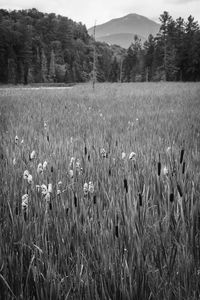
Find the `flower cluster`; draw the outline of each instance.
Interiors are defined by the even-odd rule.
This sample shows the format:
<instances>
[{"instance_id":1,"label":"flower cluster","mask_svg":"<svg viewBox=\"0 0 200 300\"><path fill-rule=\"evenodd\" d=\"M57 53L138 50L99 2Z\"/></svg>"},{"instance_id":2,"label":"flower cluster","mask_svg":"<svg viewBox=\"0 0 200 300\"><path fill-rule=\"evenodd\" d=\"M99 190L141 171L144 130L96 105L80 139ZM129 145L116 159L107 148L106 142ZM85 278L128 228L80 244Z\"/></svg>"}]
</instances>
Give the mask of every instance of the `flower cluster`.
<instances>
[{"instance_id":1,"label":"flower cluster","mask_svg":"<svg viewBox=\"0 0 200 300\"><path fill-rule=\"evenodd\" d=\"M85 196L89 194L87 193L93 194L94 192L94 185L92 181L88 182L90 183L85 182L83 186L83 191Z\"/></svg>"},{"instance_id":2,"label":"flower cluster","mask_svg":"<svg viewBox=\"0 0 200 300\"><path fill-rule=\"evenodd\" d=\"M25 181L26 179L28 183L31 184L33 182L33 178L31 174L30 174L28 170L25 170L23 174L23 177Z\"/></svg>"}]
</instances>

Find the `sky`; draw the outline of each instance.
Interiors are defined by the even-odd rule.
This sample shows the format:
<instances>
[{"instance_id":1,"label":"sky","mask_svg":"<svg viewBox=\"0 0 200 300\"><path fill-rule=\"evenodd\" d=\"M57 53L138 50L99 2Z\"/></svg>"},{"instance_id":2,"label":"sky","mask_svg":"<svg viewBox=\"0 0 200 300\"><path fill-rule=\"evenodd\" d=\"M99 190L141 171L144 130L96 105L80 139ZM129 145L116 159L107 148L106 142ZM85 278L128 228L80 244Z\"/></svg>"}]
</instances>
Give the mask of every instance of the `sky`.
<instances>
[{"instance_id":1,"label":"sky","mask_svg":"<svg viewBox=\"0 0 200 300\"><path fill-rule=\"evenodd\" d=\"M171 16L175 19L181 16L186 20L190 13L200 25L200 0L97 0L26 0L0 0L0 9L24 9L35 8L43 12L53 12L68 17L75 21L84 23L87 28L93 27L95 20L97 25L109 21L110 19L122 17L130 13L136 13L147 17L159 23L159 16L164 11L168 11Z\"/></svg>"}]
</instances>

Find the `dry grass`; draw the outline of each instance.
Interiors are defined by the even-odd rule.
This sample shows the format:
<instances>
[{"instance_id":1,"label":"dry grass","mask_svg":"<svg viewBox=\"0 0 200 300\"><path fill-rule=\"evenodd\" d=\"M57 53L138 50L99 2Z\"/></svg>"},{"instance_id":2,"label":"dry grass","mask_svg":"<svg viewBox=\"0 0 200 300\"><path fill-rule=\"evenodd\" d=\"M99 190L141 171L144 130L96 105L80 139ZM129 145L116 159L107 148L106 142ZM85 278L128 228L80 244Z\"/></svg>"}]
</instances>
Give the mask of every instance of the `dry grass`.
<instances>
[{"instance_id":1,"label":"dry grass","mask_svg":"<svg viewBox=\"0 0 200 300\"><path fill-rule=\"evenodd\" d=\"M69 90L2 90L0 98L0 127L1 133L0 160L0 299L159 299L198 299L200 295L199 281L200 271L200 203L200 90L197 84L160 83L142 84L98 84L94 93L89 85L77 86ZM50 204L36 189L35 185L52 183L53 187ZM72 156L81 160L82 174L74 169L74 178L69 177L69 164ZM94 182L95 193L84 196L83 189L84 182ZM21 203L22 196L27 193L29 197L28 214L23 214ZM33 175L33 182L30 186L23 178L23 173L26 169ZM47 170L40 176L37 172L37 165L47 160ZM100 152L101 147L107 151L107 158L102 158ZM58 181L62 181L61 194L57 195ZM136 159L129 160L128 156L132 151L136 153ZM36 150L36 158L30 161L29 154ZM14 144L16 134L19 138L18 145ZM123 151L127 154L125 159L120 158ZM164 165L168 170L168 175L164 174ZM43 128L46 121L47 129Z\"/></svg>"}]
</instances>

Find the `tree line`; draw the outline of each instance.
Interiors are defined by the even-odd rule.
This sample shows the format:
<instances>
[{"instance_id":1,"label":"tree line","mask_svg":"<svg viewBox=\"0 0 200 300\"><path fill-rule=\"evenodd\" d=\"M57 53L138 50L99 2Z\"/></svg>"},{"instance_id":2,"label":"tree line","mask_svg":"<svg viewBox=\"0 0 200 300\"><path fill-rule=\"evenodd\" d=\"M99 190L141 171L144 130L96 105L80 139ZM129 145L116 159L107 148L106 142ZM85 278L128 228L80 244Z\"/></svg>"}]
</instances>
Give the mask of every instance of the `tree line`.
<instances>
[{"instance_id":1,"label":"tree line","mask_svg":"<svg viewBox=\"0 0 200 300\"><path fill-rule=\"evenodd\" d=\"M168 12L164 12L160 17L161 24L159 33L154 38L151 34L142 47L139 37L135 36L134 40L123 59L123 65L121 69L123 81L157 81L161 80L166 81L200 81L200 29L198 24L191 15L189 16L186 22L180 17L175 22Z\"/></svg>"},{"instance_id":2,"label":"tree line","mask_svg":"<svg viewBox=\"0 0 200 300\"><path fill-rule=\"evenodd\" d=\"M106 43L98 42L88 35L86 27L81 23L77 23L68 18L59 15L43 13L33 8L34 9L14 11L0 10L0 82L5 83L17 84L66 82L64 83L77 82L86 82L90 80L94 77L94 68L93 64L94 58L94 46L96 51L95 64L95 75L97 82L109 81L113 82L118 81L124 82L135 81L150 81L167 80L174 81L183 80L196 81L200 79L200 32L198 23L190 16L186 22L181 18L174 21L170 15L165 11L160 18L161 24L160 31L156 37L150 35L147 41L142 45L141 41L136 35L133 42L127 50L115 45L110 46Z\"/></svg>"}]
</instances>

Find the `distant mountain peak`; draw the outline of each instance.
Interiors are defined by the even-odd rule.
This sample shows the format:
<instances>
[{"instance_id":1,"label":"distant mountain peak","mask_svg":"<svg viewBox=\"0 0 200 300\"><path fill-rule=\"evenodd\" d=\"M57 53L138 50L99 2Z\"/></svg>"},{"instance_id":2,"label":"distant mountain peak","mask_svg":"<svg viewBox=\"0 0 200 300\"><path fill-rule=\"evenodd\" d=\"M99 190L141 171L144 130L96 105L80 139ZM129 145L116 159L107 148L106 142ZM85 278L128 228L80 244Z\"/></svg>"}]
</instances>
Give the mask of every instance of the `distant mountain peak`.
<instances>
[{"instance_id":1,"label":"distant mountain peak","mask_svg":"<svg viewBox=\"0 0 200 300\"><path fill-rule=\"evenodd\" d=\"M152 20L151 20L144 16L134 13L130 13L122 17L113 19L105 23L96 26L96 40L103 41L109 44L117 44L125 48L128 48L133 40L134 35L137 34L144 42L148 38L149 34L155 35L159 32L160 25ZM94 26L88 30L88 34L92 35L94 30Z\"/></svg>"}]
</instances>

